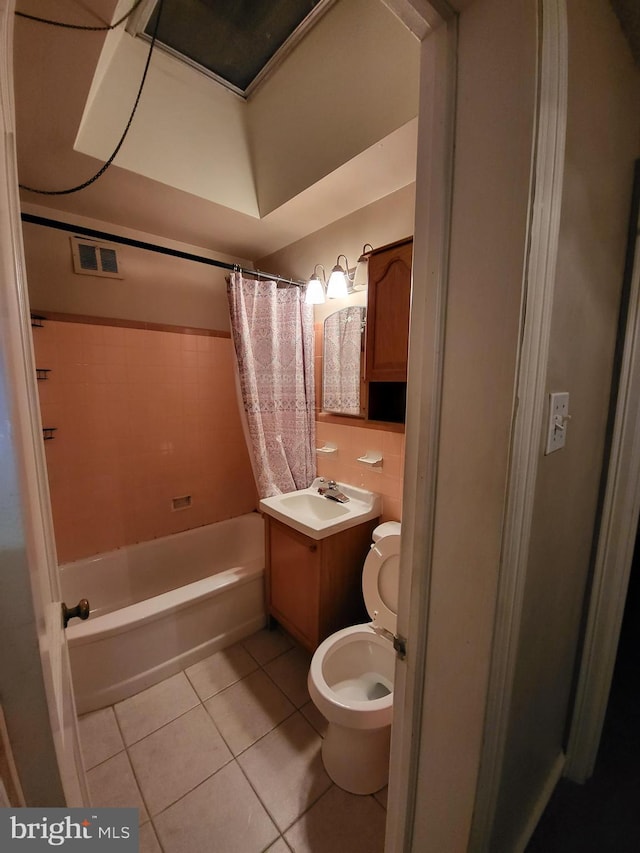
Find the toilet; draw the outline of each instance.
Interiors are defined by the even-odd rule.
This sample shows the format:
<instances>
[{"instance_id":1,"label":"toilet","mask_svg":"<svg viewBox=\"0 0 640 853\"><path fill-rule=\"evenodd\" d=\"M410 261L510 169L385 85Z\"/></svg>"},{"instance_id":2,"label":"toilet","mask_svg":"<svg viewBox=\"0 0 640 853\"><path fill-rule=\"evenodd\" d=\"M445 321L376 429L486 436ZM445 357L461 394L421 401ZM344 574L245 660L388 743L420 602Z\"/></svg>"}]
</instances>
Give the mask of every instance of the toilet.
<instances>
[{"instance_id":1,"label":"toilet","mask_svg":"<svg viewBox=\"0 0 640 853\"><path fill-rule=\"evenodd\" d=\"M326 772L339 787L354 794L370 794L384 787L388 780L389 751L393 704L393 685L396 654L392 639L396 632L401 524L397 522L386 522L374 529L372 546L364 564L362 580L363 597L373 622L351 626L336 632L323 641L314 653L308 676L308 688L312 701L329 723L322 747L322 757Z\"/></svg>"}]
</instances>

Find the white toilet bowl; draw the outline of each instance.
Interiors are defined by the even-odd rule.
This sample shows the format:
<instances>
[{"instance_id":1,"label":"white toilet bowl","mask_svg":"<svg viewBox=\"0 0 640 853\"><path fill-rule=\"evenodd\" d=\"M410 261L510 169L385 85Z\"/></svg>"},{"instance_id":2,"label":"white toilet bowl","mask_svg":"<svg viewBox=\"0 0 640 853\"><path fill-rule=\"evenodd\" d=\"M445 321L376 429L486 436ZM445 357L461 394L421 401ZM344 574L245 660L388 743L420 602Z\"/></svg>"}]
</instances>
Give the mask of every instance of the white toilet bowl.
<instances>
[{"instance_id":1,"label":"white toilet bowl","mask_svg":"<svg viewBox=\"0 0 640 853\"><path fill-rule=\"evenodd\" d=\"M313 656L308 677L308 689L313 702L329 723L322 747L322 757L327 773L339 787L356 794L370 794L384 787L388 779L389 746L393 707L393 689L395 654L390 636L395 633L396 625L400 523L389 522L376 528L373 535L374 543L363 568L363 593L368 610L374 622L349 627L335 633L323 641Z\"/></svg>"}]
</instances>

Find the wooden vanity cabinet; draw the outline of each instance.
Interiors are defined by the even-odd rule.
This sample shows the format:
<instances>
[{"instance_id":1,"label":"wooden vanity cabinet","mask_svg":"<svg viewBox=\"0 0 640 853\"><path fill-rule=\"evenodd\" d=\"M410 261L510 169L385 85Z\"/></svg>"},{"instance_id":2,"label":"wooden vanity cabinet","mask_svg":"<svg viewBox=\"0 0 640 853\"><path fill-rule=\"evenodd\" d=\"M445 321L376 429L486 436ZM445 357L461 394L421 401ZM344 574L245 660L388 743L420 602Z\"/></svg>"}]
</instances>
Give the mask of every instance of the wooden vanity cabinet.
<instances>
[{"instance_id":1,"label":"wooden vanity cabinet","mask_svg":"<svg viewBox=\"0 0 640 853\"><path fill-rule=\"evenodd\" d=\"M371 545L373 530L378 522L378 518L320 540L314 540L269 516L265 516L267 553L267 605L269 615L311 652L328 636L341 628L369 620L363 602L361 585L363 565Z\"/></svg>"}]
</instances>

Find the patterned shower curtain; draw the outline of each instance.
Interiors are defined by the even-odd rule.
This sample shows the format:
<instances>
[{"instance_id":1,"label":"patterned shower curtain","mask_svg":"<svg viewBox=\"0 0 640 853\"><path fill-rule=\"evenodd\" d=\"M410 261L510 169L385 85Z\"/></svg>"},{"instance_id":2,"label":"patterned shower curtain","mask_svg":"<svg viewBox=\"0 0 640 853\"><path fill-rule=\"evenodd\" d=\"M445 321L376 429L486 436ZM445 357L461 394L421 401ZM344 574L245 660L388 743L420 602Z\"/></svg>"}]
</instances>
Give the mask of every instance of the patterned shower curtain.
<instances>
[{"instance_id":1,"label":"patterned shower curtain","mask_svg":"<svg viewBox=\"0 0 640 853\"><path fill-rule=\"evenodd\" d=\"M308 487L315 476L315 413L313 355L313 308L304 304L304 292L296 286L280 287L273 281L247 278L235 271L230 278L228 293L232 331L237 361L241 393L250 438L254 473L260 498Z\"/></svg>"}]
</instances>

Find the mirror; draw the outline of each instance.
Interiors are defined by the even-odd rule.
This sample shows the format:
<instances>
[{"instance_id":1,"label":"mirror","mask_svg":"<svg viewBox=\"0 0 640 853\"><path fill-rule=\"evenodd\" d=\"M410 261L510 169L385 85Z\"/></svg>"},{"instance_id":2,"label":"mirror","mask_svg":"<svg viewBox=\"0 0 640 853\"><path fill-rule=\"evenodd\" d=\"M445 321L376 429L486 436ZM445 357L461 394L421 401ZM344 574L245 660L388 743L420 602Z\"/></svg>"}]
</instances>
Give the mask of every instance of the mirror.
<instances>
[{"instance_id":1,"label":"mirror","mask_svg":"<svg viewBox=\"0 0 640 853\"><path fill-rule=\"evenodd\" d=\"M322 405L324 412L336 414L364 417L362 390L362 362L366 308L362 305L345 307L329 315L324 321L323 340Z\"/></svg>"}]
</instances>

